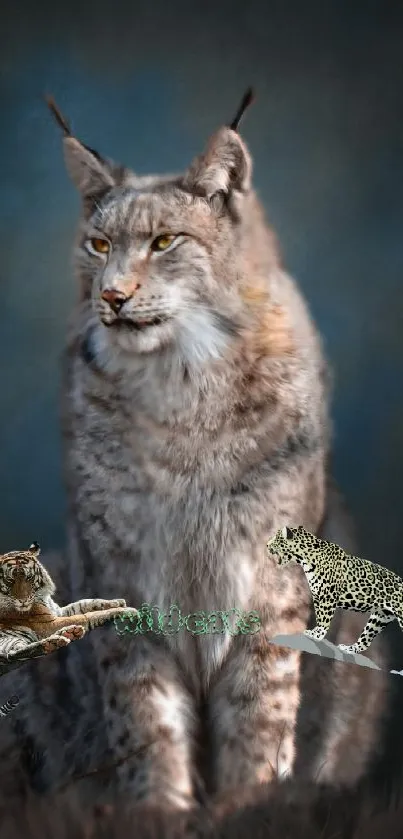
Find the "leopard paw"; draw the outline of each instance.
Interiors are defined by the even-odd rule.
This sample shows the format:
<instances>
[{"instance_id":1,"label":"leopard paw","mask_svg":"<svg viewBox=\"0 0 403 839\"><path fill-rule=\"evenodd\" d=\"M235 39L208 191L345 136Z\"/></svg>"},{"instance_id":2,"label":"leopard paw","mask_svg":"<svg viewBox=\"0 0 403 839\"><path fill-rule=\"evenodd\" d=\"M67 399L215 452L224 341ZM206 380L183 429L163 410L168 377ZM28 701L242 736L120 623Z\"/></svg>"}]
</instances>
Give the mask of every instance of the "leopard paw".
<instances>
[{"instance_id":1,"label":"leopard paw","mask_svg":"<svg viewBox=\"0 0 403 839\"><path fill-rule=\"evenodd\" d=\"M320 628L315 627L317 628L315 628L311 630L306 630L304 631L304 635L315 640L321 640L325 637L326 633L326 631Z\"/></svg>"},{"instance_id":2,"label":"leopard paw","mask_svg":"<svg viewBox=\"0 0 403 839\"><path fill-rule=\"evenodd\" d=\"M346 653L349 654L356 654L362 652L361 650L357 649L357 645L356 644L350 645L339 644L338 647L341 651Z\"/></svg>"}]
</instances>

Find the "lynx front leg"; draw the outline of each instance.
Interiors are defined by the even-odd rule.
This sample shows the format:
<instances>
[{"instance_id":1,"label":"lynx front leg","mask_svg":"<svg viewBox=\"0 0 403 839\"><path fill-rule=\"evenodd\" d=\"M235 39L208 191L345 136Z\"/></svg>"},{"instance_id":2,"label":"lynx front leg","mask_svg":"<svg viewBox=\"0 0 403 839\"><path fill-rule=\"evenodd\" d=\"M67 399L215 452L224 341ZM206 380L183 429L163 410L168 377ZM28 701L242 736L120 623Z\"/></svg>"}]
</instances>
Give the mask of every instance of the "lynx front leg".
<instances>
[{"instance_id":1,"label":"lynx front leg","mask_svg":"<svg viewBox=\"0 0 403 839\"><path fill-rule=\"evenodd\" d=\"M184 685L176 664L165 645L141 636L124 640L109 633L94 634L93 641L97 654L109 745L113 756L119 791L129 795L132 802L145 802L187 810L193 805L192 768L196 723L196 717L192 699Z\"/></svg>"},{"instance_id":2,"label":"lynx front leg","mask_svg":"<svg viewBox=\"0 0 403 839\"><path fill-rule=\"evenodd\" d=\"M339 649L345 652L353 654L363 652L368 649L375 637L381 632L385 625L395 619L394 614L383 612L373 612L370 616L361 634L358 639L354 644L350 645L339 644Z\"/></svg>"},{"instance_id":3,"label":"lynx front leg","mask_svg":"<svg viewBox=\"0 0 403 839\"><path fill-rule=\"evenodd\" d=\"M314 639L321 640L325 637L330 627L331 622L336 610L337 600L333 599L329 602L320 599L320 598L314 594L313 599L316 621L315 627L310 630L305 630L303 634Z\"/></svg>"},{"instance_id":4,"label":"lynx front leg","mask_svg":"<svg viewBox=\"0 0 403 839\"><path fill-rule=\"evenodd\" d=\"M59 616L69 616L113 608L122 608L126 607L126 601L123 599L108 600L100 599L83 599L60 608Z\"/></svg>"},{"instance_id":5,"label":"lynx front leg","mask_svg":"<svg viewBox=\"0 0 403 839\"><path fill-rule=\"evenodd\" d=\"M297 651L271 646L265 639L262 632L253 637L234 639L233 650L226 662L211 693L210 715L212 736L212 750L216 757L213 772L214 791L223 791L241 784L251 785L287 776L292 772L294 760L296 721L299 702L299 655Z\"/></svg>"}]
</instances>

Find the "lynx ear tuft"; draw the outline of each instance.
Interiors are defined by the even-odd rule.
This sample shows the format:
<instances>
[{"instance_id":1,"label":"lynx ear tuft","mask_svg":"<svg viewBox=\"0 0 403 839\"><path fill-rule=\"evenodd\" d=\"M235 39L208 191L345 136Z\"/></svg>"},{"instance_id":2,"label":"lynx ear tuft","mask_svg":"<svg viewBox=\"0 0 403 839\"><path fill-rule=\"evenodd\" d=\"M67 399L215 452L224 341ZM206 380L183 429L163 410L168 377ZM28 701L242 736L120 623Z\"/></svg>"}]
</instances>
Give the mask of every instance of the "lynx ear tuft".
<instances>
[{"instance_id":1,"label":"lynx ear tuft","mask_svg":"<svg viewBox=\"0 0 403 839\"><path fill-rule=\"evenodd\" d=\"M53 117L63 132L64 136L72 136L71 130L69 124L61 112L52 96L46 94L45 100Z\"/></svg>"},{"instance_id":2,"label":"lynx ear tuft","mask_svg":"<svg viewBox=\"0 0 403 839\"><path fill-rule=\"evenodd\" d=\"M246 111L255 100L255 94L253 88L249 87L245 93L236 114L229 127L234 131L238 131L240 123Z\"/></svg>"},{"instance_id":3,"label":"lynx ear tuft","mask_svg":"<svg viewBox=\"0 0 403 839\"><path fill-rule=\"evenodd\" d=\"M102 158L96 151L85 145L73 136L68 122L51 96L45 96L46 101L51 113L64 135L64 156L67 170L74 184L85 200L104 192L115 185L115 180L110 163Z\"/></svg>"}]
</instances>

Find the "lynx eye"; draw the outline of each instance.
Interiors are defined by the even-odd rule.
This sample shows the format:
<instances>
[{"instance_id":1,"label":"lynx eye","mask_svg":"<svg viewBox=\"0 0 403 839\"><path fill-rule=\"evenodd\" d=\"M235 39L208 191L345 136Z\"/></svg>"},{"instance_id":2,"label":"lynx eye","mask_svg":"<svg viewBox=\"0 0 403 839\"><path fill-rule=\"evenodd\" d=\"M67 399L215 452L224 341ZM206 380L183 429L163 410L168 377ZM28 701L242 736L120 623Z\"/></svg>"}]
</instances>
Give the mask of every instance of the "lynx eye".
<instances>
[{"instance_id":1,"label":"lynx eye","mask_svg":"<svg viewBox=\"0 0 403 839\"><path fill-rule=\"evenodd\" d=\"M104 255L108 254L110 250L110 246L108 241L102 238L98 237L92 237L86 241L87 249L98 254Z\"/></svg>"},{"instance_id":2,"label":"lynx eye","mask_svg":"<svg viewBox=\"0 0 403 839\"><path fill-rule=\"evenodd\" d=\"M172 234L165 234L155 238L151 244L150 247L152 251L157 252L165 251L173 242L177 237Z\"/></svg>"}]
</instances>

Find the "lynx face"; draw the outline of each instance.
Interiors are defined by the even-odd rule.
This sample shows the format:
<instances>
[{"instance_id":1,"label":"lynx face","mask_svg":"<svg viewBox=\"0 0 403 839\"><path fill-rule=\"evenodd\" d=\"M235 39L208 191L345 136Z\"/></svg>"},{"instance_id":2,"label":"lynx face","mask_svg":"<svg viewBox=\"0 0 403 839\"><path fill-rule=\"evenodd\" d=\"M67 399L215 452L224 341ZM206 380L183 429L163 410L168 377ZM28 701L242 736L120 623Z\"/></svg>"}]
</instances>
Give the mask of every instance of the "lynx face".
<instances>
[{"instance_id":1,"label":"lynx face","mask_svg":"<svg viewBox=\"0 0 403 839\"><path fill-rule=\"evenodd\" d=\"M220 356L231 334L236 333L235 313L226 304L226 291L219 283L219 263L223 253L228 260L236 244L230 220L221 216L203 199L186 193L172 183L162 188L122 188L105 197L87 223L80 241L79 261L81 269L90 280L93 311L99 320L98 339L129 353L149 353L174 344L186 360L190 357Z\"/></svg>"},{"instance_id":2,"label":"lynx face","mask_svg":"<svg viewBox=\"0 0 403 839\"><path fill-rule=\"evenodd\" d=\"M222 357L228 344L238 334L245 306L238 286L245 233L248 223L247 198L250 191L251 161L243 141L232 128L222 128L212 138L205 154L196 159L184 175L177 177L136 177L134 173L104 160L69 134L64 141L67 168L83 199L83 213L76 256L76 269L82 284L84 299L91 301L92 351L99 352L115 348L126 355L156 353L168 347L175 348L183 363L197 363Z\"/></svg>"},{"instance_id":3,"label":"lynx face","mask_svg":"<svg viewBox=\"0 0 403 839\"><path fill-rule=\"evenodd\" d=\"M33 543L28 550L11 552L0 556L0 614L6 611L15 610L22 613L29 612L34 602L39 596L53 593L54 587L51 579L45 569L38 560L40 549L37 543Z\"/></svg>"}]
</instances>

